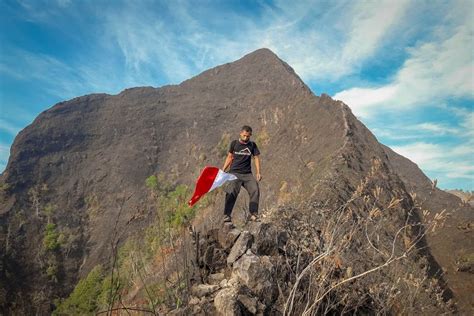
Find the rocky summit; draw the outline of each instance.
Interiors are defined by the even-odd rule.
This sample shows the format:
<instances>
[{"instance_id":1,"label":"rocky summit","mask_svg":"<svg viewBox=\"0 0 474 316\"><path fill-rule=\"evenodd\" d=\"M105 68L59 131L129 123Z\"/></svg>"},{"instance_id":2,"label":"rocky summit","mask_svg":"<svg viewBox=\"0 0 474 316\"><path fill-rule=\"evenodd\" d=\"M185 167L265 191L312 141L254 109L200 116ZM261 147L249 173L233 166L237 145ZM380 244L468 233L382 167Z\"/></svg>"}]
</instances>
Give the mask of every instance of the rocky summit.
<instances>
[{"instance_id":1,"label":"rocky summit","mask_svg":"<svg viewBox=\"0 0 474 316\"><path fill-rule=\"evenodd\" d=\"M350 313L381 314L471 313L473 309L473 210L470 204L440 189L412 162L379 143L376 138L351 112L351 107L324 94L315 95L289 66L268 49L259 49L235 61L208 70L177 85L130 88L116 95L93 94L58 103L42 113L15 138L7 166L0 178L0 311L4 314L62 314L128 313L222 315L305 315ZM222 225L224 191L217 189L192 208L185 206L197 177L205 165L222 166L229 145L244 124L252 126L254 140L260 147L263 179L259 184L261 192L261 222L246 222L248 197L242 190L233 212L234 226Z\"/></svg>"}]
</instances>

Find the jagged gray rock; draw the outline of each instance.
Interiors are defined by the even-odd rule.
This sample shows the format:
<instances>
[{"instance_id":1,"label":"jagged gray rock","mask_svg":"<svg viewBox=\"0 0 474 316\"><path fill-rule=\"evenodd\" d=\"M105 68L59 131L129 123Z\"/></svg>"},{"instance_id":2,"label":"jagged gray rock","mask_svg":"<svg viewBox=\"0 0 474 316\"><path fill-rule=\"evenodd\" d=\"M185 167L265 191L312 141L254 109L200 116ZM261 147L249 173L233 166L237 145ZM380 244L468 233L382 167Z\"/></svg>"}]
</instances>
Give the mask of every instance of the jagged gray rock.
<instances>
[{"instance_id":1,"label":"jagged gray rock","mask_svg":"<svg viewBox=\"0 0 474 316\"><path fill-rule=\"evenodd\" d=\"M246 227L253 236L254 240L251 248L254 253L258 255L273 255L277 254L279 248L282 248L288 239L287 231L279 231L273 226L268 223L258 222L250 222Z\"/></svg>"},{"instance_id":2,"label":"jagged gray rock","mask_svg":"<svg viewBox=\"0 0 474 316\"><path fill-rule=\"evenodd\" d=\"M196 285L192 286L191 291L191 293L197 297L203 297L207 295L209 295L215 292L220 288L219 285L201 284Z\"/></svg>"},{"instance_id":3,"label":"jagged gray rock","mask_svg":"<svg viewBox=\"0 0 474 316\"><path fill-rule=\"evenodd\" d=\"M244 254L251 245L253 240L253 236L247 231L243 231L240 235L239 237L232 248L227 259L227 263L229 267Z\"/></svg>"},{"instance_id":4,"label":"jagged gray rock","mask_svg":"<svg viewBox=\"0 0 474 316\"><path fill-rule=\"evenodd\" d=\"M247 253L233 264L233 273L242 284L246 286L262 300L266 304L272 303L276 295L277 288L273 281L274 279L273 274L274 267L270 260L270 257L266 256L259 256Z\"/></svg>"},{"instance_id":5,"label":"jagged gray rock","mask_svg":"<svg viewBox=\"0 0 474 316\"><path fill-rule=\"evenodd\" d=\"M232 287L226 288L219 291L214 299L214 305L218 314L222 316L239 316L243 314L239 303L237 300L238 291L238 287Z\"/></svg>"},{"instance_id":6,"label":"jagged gray rock","mask_svg":"<svg viewBox=\"0 0 474 316\"><path fill-rule=\"evenodd\" d=\"M218 233L218 240L219 244L222 248L227 249L232 247L239 236L240 236L241 232L240 230L234 227L230 224L229 223L225 223Z\"/></svg>"},{"instance_id":7,"label":"jagged gray rock","mask_svg":"<svg viewBox=\"0 0 474 316\"><path fill-rule=\"evenodd\" d=\"M250 313L255 314L257 313L257 307L258 299L254 297L250 297L246 295L242 294L239 294L237 298L238 300Z\"/></svg>"},{"instance_id":8,"label":"jagged gray rock","mask_svg":"<svg viewBox=\"0 0 474 316\"><path fill-rule=\"evenodd\" d=\"M210 274L208 277L208 282L212 284L220 284L220 282L224 280L225 276L224 273L221 272L219 273Z\"/></svg>"}]
</instances>

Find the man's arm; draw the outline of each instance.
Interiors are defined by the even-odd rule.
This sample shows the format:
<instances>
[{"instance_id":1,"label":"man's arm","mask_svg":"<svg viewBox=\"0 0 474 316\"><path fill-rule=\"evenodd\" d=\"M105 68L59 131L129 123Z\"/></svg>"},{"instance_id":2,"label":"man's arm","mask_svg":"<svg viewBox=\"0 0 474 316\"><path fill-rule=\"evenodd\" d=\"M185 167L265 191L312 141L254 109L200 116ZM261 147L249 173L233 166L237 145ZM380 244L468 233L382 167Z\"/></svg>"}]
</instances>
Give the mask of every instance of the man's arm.
<instances>
[{"instance_id":1,"label":"man's arm","mask_svg":"<svg viewBox=\"0 0 474 316\"><path fill-rule=\"evenodd\" d=\"M233 158L233 153L229 152L227 156L223 167L222 170L225 172L227 168L231 165Z\"/></svg>"},{"instance_id":2,"label":"man's arm","mask_svg":"<svg viewBox=\"0 0 474 316\"><path fill-rule=\"evenodd\" d=\"M256 155L255 157L254 155L256 170L256 177L257 181L260 181L262 177L261 178L260 169L260 155Z\"/></svg>"}]
</instances>

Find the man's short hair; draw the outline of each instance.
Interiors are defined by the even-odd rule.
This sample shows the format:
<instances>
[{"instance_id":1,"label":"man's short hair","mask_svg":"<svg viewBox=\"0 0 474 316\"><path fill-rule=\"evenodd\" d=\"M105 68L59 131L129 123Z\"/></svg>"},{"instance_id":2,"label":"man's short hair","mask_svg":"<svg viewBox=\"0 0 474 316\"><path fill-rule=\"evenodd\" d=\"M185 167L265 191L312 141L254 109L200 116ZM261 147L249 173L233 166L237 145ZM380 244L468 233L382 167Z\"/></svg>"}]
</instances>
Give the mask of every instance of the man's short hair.
<instances>
[{"instance_id":1,"label":"man's short hair","mask_svg":"<svg viewBox=\"0 0 474 316\"><path fill-rule=\"evenodd\" d=\"M251 133L252 133L252 128L250 126L246 125L244 125L243 127L242 125L241 131L245 131Z\"/></svg>"}]
</instances>

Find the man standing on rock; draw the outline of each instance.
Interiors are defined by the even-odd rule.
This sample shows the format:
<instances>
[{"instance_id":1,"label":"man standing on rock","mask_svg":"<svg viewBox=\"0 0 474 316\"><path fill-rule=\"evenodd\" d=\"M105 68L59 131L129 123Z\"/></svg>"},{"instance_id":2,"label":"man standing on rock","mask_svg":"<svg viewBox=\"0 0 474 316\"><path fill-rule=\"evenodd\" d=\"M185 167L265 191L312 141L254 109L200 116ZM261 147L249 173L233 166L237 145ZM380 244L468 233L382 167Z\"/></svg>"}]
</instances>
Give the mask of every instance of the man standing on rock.
<instances>
[{"instance_id":1,"label":"man standing on rock","mask_svg":"<svg viewBox=\"0 0 474 316\"><path fill-rule=\"evenodd\" d=\"M231 214L242 185L246 189L250 197L249 206L250 221L258 221L259 191L258 181L260 181L262 177L260 173L260 162L259 158L260 152L255 142L250 141L252 130L251 126L244 125L241 129L239 139L231 142L223 168L224 172L230 165L229 173L234 174L238 179L230 182L226 190L224 213L224 222L231 222ZM251 168L251 157L255 158L256 177L253 176Z\"/></svg>"}]
</instances>

